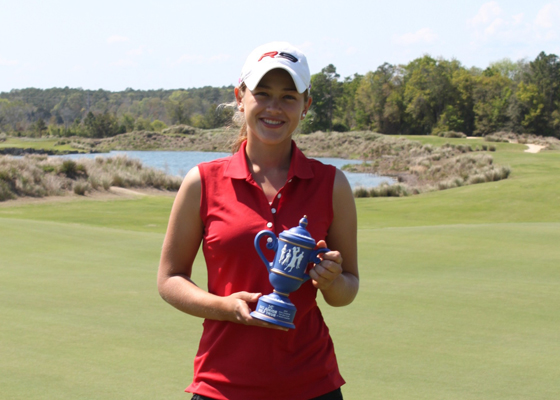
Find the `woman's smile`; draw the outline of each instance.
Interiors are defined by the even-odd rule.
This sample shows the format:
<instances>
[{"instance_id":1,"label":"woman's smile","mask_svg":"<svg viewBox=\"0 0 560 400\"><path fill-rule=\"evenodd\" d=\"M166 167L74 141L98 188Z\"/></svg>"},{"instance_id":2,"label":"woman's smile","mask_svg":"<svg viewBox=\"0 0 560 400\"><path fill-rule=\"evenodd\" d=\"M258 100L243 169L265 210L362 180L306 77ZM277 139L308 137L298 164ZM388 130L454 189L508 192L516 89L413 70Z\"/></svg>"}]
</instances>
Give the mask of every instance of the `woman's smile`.
<instances>
[{"instance_id":1,"label":"woman's smile","mask_svg":"<svg viewBox=\"0 0 560 400\"><path fill-rule=\"evenodd\" d=\"M279 120L275 120L266 118L261 118L261 121L265 124L270 126L271 127L278 127L284 124L284 122Z\"/></svg>"}]
</instances>

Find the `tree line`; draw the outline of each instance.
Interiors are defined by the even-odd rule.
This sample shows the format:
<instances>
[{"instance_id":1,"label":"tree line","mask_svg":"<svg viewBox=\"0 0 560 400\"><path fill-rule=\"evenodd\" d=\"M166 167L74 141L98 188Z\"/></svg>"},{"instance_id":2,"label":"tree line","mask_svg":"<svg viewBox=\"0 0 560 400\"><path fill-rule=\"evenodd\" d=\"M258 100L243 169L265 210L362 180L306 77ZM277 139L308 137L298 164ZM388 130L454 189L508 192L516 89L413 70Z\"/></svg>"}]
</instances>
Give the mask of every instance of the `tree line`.
<instances>
[{"instance_id":1,"label":"tree line","mask_svg":"<svg viewBox=\"0 0 560 400\"><path fill-rule=\"evenodd\" d=\"M332 64L312 76L312 109L302 124L302 132L368 130L388 134L436 134L451 131L480 136L501 130L560 137L560 61L557 55L541 52L533 61L521 60L515 62L506 59L492 63L485 69L464 67L459 61L433 57L426 55L403 65L384 64L365 74L341 78ZM218 128L230 123L233 109L216 107L234 100L233 86L219 88L207 87L184 90L153 90L145 91L129 89L119 92L63 88L45 89L20 89L0 94L0 131L29 136L42 135L104 137L137 130L150 130L159 131L170 125L185 124L204 129Z\"/></svg>"},{"instance_id":2,"label":"tree line","mask_svg":"<svg viewBox=\"0 0 560 400\"><path fill-rule=\"evenodd\" d=\"M233 86L228 87L207 87L191 89L167 90L134 90L129 88L119 92L112 92L104 90L89 90L68 88L36 89L37 88L16 89L0 94L0 131L21 136L66 136L107 137L122 133L138 130L160 131L170 125L185 124L204 129L208 129L223 126L231 120L232 111L228 110L217 111L217 105L230 101L233 94Z\"/></svg>"},{"instance_id":3,"label":"tree line","mask_svg":"<svg viewBox=\"0 0 560 400\"><path fill-rule=\"evenodd\" d=\"M560 61L556 55L542 52L532 61L521 60L516 62L506 59L493 63L484 70L477 68L466 69L459 61L433 58L427 55L412 61L406 65L393 65L385 63L373 71L341 80L333 65L329 65L312 77L312 93L314 106L310 119L305 122L304 130L308 132L320 130L326 131L369 130L389 134L435 134L451 131L480 136L501 130L560 137Z\"/></svg>"}]
</instances>

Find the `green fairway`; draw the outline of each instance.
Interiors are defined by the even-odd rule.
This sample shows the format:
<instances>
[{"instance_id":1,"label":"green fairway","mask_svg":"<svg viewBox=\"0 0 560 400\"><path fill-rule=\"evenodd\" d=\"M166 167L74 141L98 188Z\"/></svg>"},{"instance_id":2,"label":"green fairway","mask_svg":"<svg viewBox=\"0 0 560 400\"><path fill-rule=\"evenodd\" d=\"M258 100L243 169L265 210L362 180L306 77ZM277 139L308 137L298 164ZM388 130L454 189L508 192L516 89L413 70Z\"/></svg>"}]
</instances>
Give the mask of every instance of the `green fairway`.
<instances>
[{"instance_id":1,"label":"green fairway","mask_svg":"<svg viewBox=\"0 0 560 400\"><path fill-rule=\"evenodd\" d=\"M73 147L68 144L60 145L56 145L61 140L57 138L39 138L35 139L29 138L7 138L6 140L0 143L0 148L27 148L48 150L65 151L77 151Z\"/></svg>"},{"instance_id":2,"label":"green fairway","mask_svg":"<svg viewBox=\"0 0 560 400\"><path fill-rule=\"evenodd\" d=\"M346 400L489 399L556 399L560 391L560 181L560 152L524 153L524 146L503 143L493 155L495 163L510 166L513 172L508 180L401 198L357 199L359 226L360 292L354 304L340 309L320 304L333 336L342 373L348 383L343 389ZM203 321L184 315L162 302L156 291L156 270L172 198L147 196L143 198L99 201L86 199L0 207L0 314L3 320L0 332L0 398L15 399L190 399L181 391L188 385ZM205 286L204 262L197 258L194 279ZM438 145L450 139L425 138Z\"/></svg>"}]
</instances>

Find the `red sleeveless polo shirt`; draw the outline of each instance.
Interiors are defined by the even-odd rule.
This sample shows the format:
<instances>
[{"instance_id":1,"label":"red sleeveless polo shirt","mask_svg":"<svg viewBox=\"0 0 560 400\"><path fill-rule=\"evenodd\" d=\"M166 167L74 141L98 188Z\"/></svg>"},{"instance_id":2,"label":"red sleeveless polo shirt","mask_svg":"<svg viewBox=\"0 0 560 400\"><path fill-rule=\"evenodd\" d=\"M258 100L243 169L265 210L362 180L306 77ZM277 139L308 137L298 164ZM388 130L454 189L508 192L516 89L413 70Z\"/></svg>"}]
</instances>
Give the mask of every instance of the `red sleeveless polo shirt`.
<instances>
[{"instance_id":1,"label":"red sleeveless polo shirt","mask_svg":"<svg viewBox=\"0 0 560 400\"><path fill-rule=\"evenodd\" d=\"M270 204L250 174L245 156L246 141L237 153L232 156L199 165L202 187L200 211L204 226L203 249L208 271L208 292L224 297L240 291L268 294L274 290L269 282L267 269L254 247L254 237L260 231L266 229L273 231L277 237L283 231L298 225L300 219L306 214L309 223L307 229L315 240L328 239L327 235L333 216L332 202L335 168L315 160L306 158L293 141L291 162L287 182ZM333 391L345 383L338 370L332 339L316 302L317 291L309 280L289 296L297 309L294 321L296 329L288 332L206 319L203 324L203 332L194 364L194 379L186 391L221 400L306 400ZM272 261L274 253L264 247L265 239L261 245L266 257Z\"/></svg>"}]
</instances>

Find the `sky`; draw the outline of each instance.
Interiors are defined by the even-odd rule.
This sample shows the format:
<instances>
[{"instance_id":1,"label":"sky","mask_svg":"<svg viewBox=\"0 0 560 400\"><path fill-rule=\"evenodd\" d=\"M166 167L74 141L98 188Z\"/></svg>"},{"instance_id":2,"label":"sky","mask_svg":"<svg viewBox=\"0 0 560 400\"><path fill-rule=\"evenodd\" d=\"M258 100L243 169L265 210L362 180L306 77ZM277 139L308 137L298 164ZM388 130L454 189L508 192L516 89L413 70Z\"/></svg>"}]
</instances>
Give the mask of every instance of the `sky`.
<instances>
[{"instance_id":1,"label":"sky","mask_svg":"<svg viewBox=\"0 0 560 400\"><path fill-rule=\"evenodd\" d=\"M508 58L513 61L524 59L531 61L541 52L560 55L560 0L432 1L412 0L275 0L181 0L99 0L91 1L69 0L0 0L0 92L31 87L39 88L64 87L118 91L126 89L171 89L235 85L246 57L256 46L272 41L288 41L306 53L312 74L333 63L342 78L374 71L383 63L404 64L424 55L458 60L466 67L486 68L493 62Z\"/></svg>"}]
</instances>

